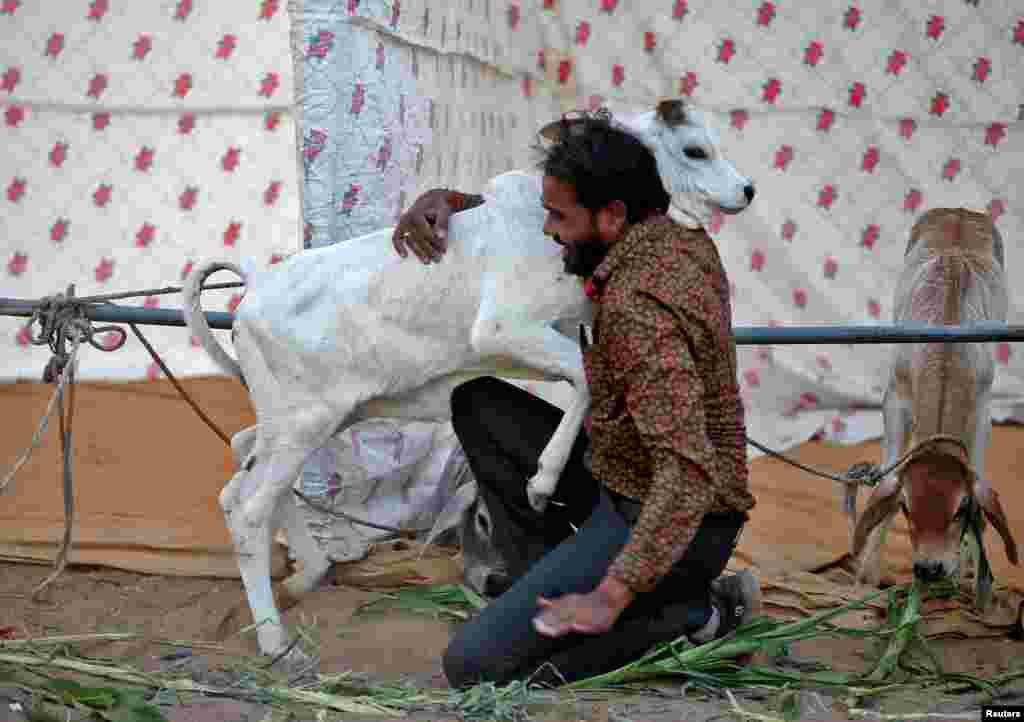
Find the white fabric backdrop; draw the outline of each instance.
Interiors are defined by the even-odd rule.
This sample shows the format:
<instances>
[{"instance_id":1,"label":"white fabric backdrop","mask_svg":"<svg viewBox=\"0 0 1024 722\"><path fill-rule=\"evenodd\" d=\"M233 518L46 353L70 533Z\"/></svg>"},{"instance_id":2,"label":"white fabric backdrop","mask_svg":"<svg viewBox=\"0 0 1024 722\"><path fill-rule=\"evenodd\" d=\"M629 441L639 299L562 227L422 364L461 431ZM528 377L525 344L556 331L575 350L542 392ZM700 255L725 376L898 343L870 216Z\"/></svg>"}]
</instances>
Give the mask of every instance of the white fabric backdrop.
<instances>
[{"instance_id":1,"label":"white fabric backdrop","mask_svg":"<svg viewBox=\"0 0 1024 722\"><path fill-rule=\"evenodd\" d=\"M907 231L920 211L938 205L988 206L998 217L1011 268L1020 261L1024 154L1019 105L1024 97L1024 13L1009 1L853 2L830 10L810 0L732 4L678 0L639 3L622 0L349 0L327 3L260 0L218 5L185 0L108 5L106 0L35 3L1 0L0 100L3 104L0 234L7 258L0 295L29 298L58 291L73 280L80 294L174 284L187 262L209 256L252 257L260 264L299 248L299 166L303 169L308 244L333 243L385 223L420 190L441 184L474 191L492 174L531 162L527 149L535 128L567 108L605 103L614 109L644 107L663 95L688 95L719 123L725 152L759 184L753 209L712 225L735 285L736 325L886 323ZM741 350L741 371L752 437L782 448L821 430L842 442L879 432L878 404L886 347L794 346ZM44 349L26 347L17 321L3 318L0 375L36 377L48 357ZM81 375L128 377L153 372L147 355L133 340L114 354L84 353ZM214 370L180 329L153 329L148 333L175 371L186 375ZM1005 418L1022 399L1024 363L1016 347L1000 345L997 415ZM1021 320L1021 291L1012 289L1011 324ZM226 292L207 307L225 308L231 295ZM151 302L177 307L174 296Z\"/></svg>"}]
</instances>

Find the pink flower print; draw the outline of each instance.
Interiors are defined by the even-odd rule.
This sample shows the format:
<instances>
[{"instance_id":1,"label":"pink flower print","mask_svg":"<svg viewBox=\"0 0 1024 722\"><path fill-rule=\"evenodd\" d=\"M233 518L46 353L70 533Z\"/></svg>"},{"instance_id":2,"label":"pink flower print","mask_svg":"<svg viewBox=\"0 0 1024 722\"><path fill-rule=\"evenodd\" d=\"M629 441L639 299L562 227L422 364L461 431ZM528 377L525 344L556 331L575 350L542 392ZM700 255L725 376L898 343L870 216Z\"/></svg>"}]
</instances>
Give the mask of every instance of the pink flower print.
<instances>
[{"instance_id":1,"label":"pink flower print","mask_svg":"<svg viewBox=\"0 0 1024 722\"><path fill-rule=\"evenodd\" d=\"M26 324L19 327L18 331L16 333L15 338L17 345L24 348L29 346L32 341L32 331L30 325Z\"/></svg>"},{"instance_id":2,"label":"pink flower print","mask_svg":"<svg viewBox=\"0 0 1024 722\"><path fill-rule=\"evenodd\" d=\"M830 357L827 353L819 353L816 357L816 362L819 368L826 372L831 372L833 367Z\"/></svg>"},{"instance_id":3,"label":"pink flower print","mask_svg":"<svg viewBox=\"0 0 1024 722\"><path fill-rule=\"evenodd\" d=\"M776 12L774 3L767 1L765 1L758 7L757 12L756 24L762 27L766 27L770 25L775 16Z\"/></svg>"},{"instance_id":4,"label":"pink flower print","mask_svg":"<svg viewBox=\"0 0 1024 722\"><path fill-rule=\"evenodd\" d=\"M13 15L20 5L20 0L3 0L0 3L0 15Z\"/></svg>"},{"instance_id":5,"label":"pink flower print","mask_svg":"<svg viewBox=\"0 0 1024 722\"><path fill-rule=\"evenodd\" d=\"M161 373L160 366L155 362L151 362L147 367L146 374L148 381L154 381L158 379Z\"/></svg>"},{"instance_id":6,"label":"pink flower print","mask_svg":"<svg viewBox=\"0 0 1024 722\"><path fill-rule=\"evenodd\" d=\"M978 57L973 66L973 71L972 78L979 83L984 83L990 75L992 62L988 57Z\"/></svg>"},{"instance_id":7,"label":"pink flower print","mask_svg":"<svg viewBox=\"0 0 1024 722\"><path fill-rule=\"evenodd\" d=\"M752 368L744 371L743 376L745 383L752 388L756 388L760 386L760 376L758 370Z\"/></svg>"},{"instance_id":8,"label":"pink flower print","mask_svg":"<svg viewBox=\"0 0 1024 722\"><path fill-rule=\"evenodd\" d=\"M7 197L10 202L19 202L26 190L27 186L27 182L22 178L17 177L12 180L7 189Z\"/></svg>"},{"instance_id":9,"label":"pink flower print","mask_svg":"<svg viewBox=\"0 0 1024 722\"><path fill-rule=\"evenodd\" d=\"M624 67L620 64L614 64L612 70L612 82L615 87L621 86L625 78L625 72Z\"/></svg>"},{"instance_id":10,"label":"pink flower print","mask_svg":"<svg viewBox=\"0 0 1024 722\"><path fill-rule=\"evenodd\" d=\"M280 111L274 111L266 114L264 121L264 126L267 131L274 131L278 126L281 119L281 115Z\"/></svg>"},{"instance_id":11,"label":"pink flower print","mask_svg":"<svg viewBox=\"0 0 1024 722\"><path fill-rule=\"evenodd\" d=\"M804 63L812 67L817 66L824 54L824 47L822 42L815 40L808 45L804 52Z\"/></svg>"},{"instance_id":12,"label":"pink flower print","mask_svg":"<svg viewBox=\"0 0 1024 722\"><path fill-rule=\"evenodd\" d=\"M764 266L766 255L761 249L755 249L751 255L750 269L755 272L760 272Z\"/></svg>"},{"instance_id":13,"label":"pink flower print","mask_svg":"<svg viewBox=\"0 0 1024 722\"><path fill-rule=\"evenodd\" d=\"M282 185L281 181L271 181L268 187L264 192L263 200L265 205L270 206L275 204L279 196L280 190Z\"/></svg>"},{"instance_id":14,"label":"pink flower print","mask_svg":"<svg viewBox=\"0 0 1024 722\"><path fill-rule=\"evenodd\" d=\"M269 98L275 93L279 85L279 77L277 73L273 72L268 72L261 81L260 86L259 95Z\"/></svg>"},{"instance_id":15,"label":"pink flower print","mask_svg":"<svg viewBox=\"0 0 1024 722\"><path fill-rule=\"evenodd\" d=\"M866 249L870 250L873 249L879 237L880 230L880 226L876 224L869 224L862 233L860 245Z\"/></svg>"},{"instance_id":16,"label":"pink flower print","mask_svg":"<svg viewBox=\"0 0 1024 722\"><path fill-rule=\"evenodd\" d=\"M793 147L789 145L782 145L776 152L774 158L774 168L785 171L786 170L794 155Z\"/></svg>"},{"instance_id":17,"label":"pink flower print","mask_svg":"<svg viewBox=\"0 0 1024 722\"><path fill-rule=\"evenodd\" d=\"M873 172L878 164L880 156L879 150L877 146L870 146L865 152L862 160L861 167L864 172Z\"/></svg>"},{"instance_id":18,"label":"pink flower print","mask_svg":"<svg viewBox=\"0 0 1024 722\"><path fill-rule=\"evenodd\" d=\"M771 78L763 85L762 92L762 97L763 101L773 104L781 93L782 89L782 84L780 80L776 78Z\"/></svg>"},{"instance_id":19,"label":"pink flower print","mask_svg":"<svg viewBox=\"0 0 1024 722\"><path fill-rule=\"evenodd\" d=\"M65 239L67 235L70 223L69 219L63 218L58 218L52 225L50 229L50 237L51 241L59 243Z\"/></svg>"},{"instance_id":20,"label":"pink flower print","mask_svg":"<svg viewBox=\"0 0 1024 722\"><path fill-rule=\"evenodd\" d=\"M672 18L679 21L683 20L689 11L688 6L688 0L675 0L672 12Z\"/></svg>"},{"instance_id":21,"label":"pink flower print","mask_svg":"<svg viewBox=\"0 0 1024 722\"><path fill-rule=\"evenodd\" d=\"M240 236L240 232L242 227L242 222L233 221L229 223L223 235L223 244L228 247L233 247L236 243Z\"/></svg>"},{"instance_id":22,"label":"pink flower print","mask_svg":"<svg viewBox=\"0 0 1024 722\"><path fill-rule=\"evenodd\" d=\"M341 213L346 216L350 215L357 202L360 190L360 186L355 184L350 184L350 188L344 194L341 204Z\"/></svg>"},{"instance_id":23,"label":"pink flower print","mask_svg":"<svg viewBox=\"0 0 1024 722\"><path fill-rule=\"evenodd\" d=\"M749 118L749 113L745 110L738 109L730 111L730 126L737 130L742 130L745 126Z\"/></svg>"},{"instance_id":24,"label":"pink flower print","mask_svg":"<svg viewBox=\"0 0 1024 722\"><path fill-rule=\"evenodd\" d=\"M92 122L94 130L101 131L107 128L111 119L111 114L108 112L100 112L92 114Z\"/></svg>"},{"instance_id":25,"label":"pink flower print","mask_svg":"<svg viewBox=\"0 0 1024 722\"><path fill-rule=\"evenodd\" d=\"M134 159L134 165L136 170L142 172L148 172L152 166L155 153L155 149L145 146L139 150Z\"/></svg>"},{"instance_id":26,"label":"pink flower print","mask_svg":"<svg viewBox=\"0 0 1024 722\"><path fill-rule=\"evenodd\" d=\"M21 80L21 72L19 68L15 67L8 67L0 78L0 90L3 90L12 93Z\"/></svg>"},{"instance_id":27,"label":"pink flower print","mask_svg":"<svg viewBox=\"0 0 1024 722\"><path fill-rule=\"evenodd\" d=\"M182 21L186 20L191 13L193 8L193 4L192 0L178 0L175 11L174 18L175 20Z\"/></svg>"},{"instance_id":28,"label":"pink flower print","mask_svg":"<svg viewBox=\"0 0 1024 722\"><path fill-rule=\"evenodd\" d=\"M25 115L24 110L21 106L13 105L7 107L4 114L5 120L5 125L9 127L17 127L23 120Z\"/></svg>"},{"instance_id":29,"label":"pink flower print","mask_svg":"<svg viewBox=\"0 0 1024 722\"><path fill-rule=\"evenodd\" d=\"M135 245L140 248L148 247L155 237L156 227L148 222L144 222L137 232L136 237Z\"/></svg>"},{"instance_id":30,"label":"pink flower print","mask_svg":"<svg viewBox=\"0 0 1024 722\"><path fill-rule=\"evenodd\" d=\"M816 129L820 131L829 131L834 123L835 115L834 111L824 107L819 113L817 117Z\"/></svg>"},{"instance_id":31,"label":"pink flower print","mask_svg":"<svg viewBox=\"0 0 1024 722\"><path fill-rule=\"evenodd\" d=\"M1007 125L1005 123L995 122L986 127L984 144L994 147L998 146L1005 138Z\"/></svg>"},{"instance_id":32,"label":"pink flower print","mask_svg":"<svg viewBox=\"0 0 1024 722\"><path fill-rule=\"evenodd\" d=\"M187 186L185 190L179 195L179 206L181 210L188 211L194 208L198 195L198 187L194 186Z\"/></svg>"},{"instance_id":33,"label":"pink flower print","mask_svg":"<svg viewBox=\"0 0 1024 722\"><path fill-rule=\"evenodd\" d=\"M120 346L123 338L122 334L115 331L109 331L101 335L99 342L101 347L107 351L112 351L117 350Z\"/></svg>"},{"instance_id":34,"label":"pink flower print","mask_svg":"<svg viewBox=\"0 0 1024 722\"><path fill-rule=\"evenodd\" d=\"M916 121L912 118L903 118L900 122L900 134L904 140L910 140L914 133L917 126Z\"/></svg>"},{"instance_id":35,"label":"pink flower print","mask_svg":"<svg viewBox=\"0 0 1024 722\"><path fill-rule=\"evenodd\" d=\"M802 309L806 307L807 301L807 292L801 288L793 290L793 302L796 307Z\"/></svg>"},{"instance_id":36,"label":"pink flower print","mask_svg":"<svg viewBox=\"0 0 1024 722\"><path fill-rule=\"evenodd\" d=\"M110 201L112 194L112 185L108 184L100 184L93 194L93 198L94 204L98 207L105 207Z\"/></svg>"},{"instance_id":37,"label":"pink flower print","mask_svg":"<svg viewBox=\"0 0 1024 722\"><path fill-rule=\"evenodd\" d=\"M995 356L998 362L1002 365L1006 365L1008 364L1012 354L1010 344L1006 342L999 342L996 346Z\"/></svg>"},{"instance_id":38,"label":"pink flower print","mask_svg":"<svg viewBox=\"0 0 1024 722\"><path fill-rule=\"evenodd\" d=\"M96 281L101 283L107 281L112 275L115 263L112 259L102 258L94 270L94 276Z\"/></svg>"},{"instance_id":39,"label":"pink flower print","mask_svg":"<svg viewBox=\"0 0 1024 722\"><path fill-rule=\"evenodd\" d=\"M64 34L59 32L55 32L48 38L44 54L44 56L50 57L56 59L64 49Z\"/></svg>"},{"instance_id":40,"label":"pink flower print","mask_svg":"<svg viewBox=\"0 0 1024 722\"><path fill-rule=\"evenodd\" d=\"M226 172L233 172L237 167L239 163L241 149L234 147L230 147L222 157L221 162L222 169Z\"/></svg>"},{"instance_id":41,"label":"pink flower print","mask_svg":"<svg viewBox=\"0 0 1024 722\"><path fill-rule=\"evenodd\" d=\"M910 212L915 212L921 205L923 201L923 193L918 189L911 189L905 196L903 204L903 210Z\"/></svg>"},{"instance_id":42,"label":"pink flower print","mask_svg":"<svg viewBox=\"0 0 1024 722\"><path fill-rule=\"evenodd\" d=\"M217 48L215 52L215 57L219 59L229 59L236 48L237 44L237 39L235 35L231 34L225 34L218 42Z\"/></svg>"},{"instance_id":43,"label":"pink flower print","mask_svg":"<svg viewBox=\"0 0 1024 722\"><path fill-rule=\"evenodd\" d=\"M734 39L725 37L719 45L716 60L724 64L728 64L736 52Z\"/></svg>"},{"instance_id":44,"label":"pink flower print","mask_svg":"<svg viewBox=\"0 0 1024 722\"><path fill-rule=\"evenodd\" d=\"M869 299L867 306L869 315L873 318L878 319L881 313L881 306L879 302L875 299Z\"/></svg>"},{"instance_id":45,"label":"pink flower print","mask_svg":"<svg viewBox=\"0 0 1024 722\"><path fill-rule=\"evenodd\" d=\"M8 273L13 276L20 276L27 270L28 255L17 251L10 259L7 265Z\"/></svg>"},{"instance_id":46,"label":"pink flower print","mask_svg":"<svg viewBox=\"0 0 1024 722\"><path fill-rule=\"evenodd\" d=\"M926 35L929 39L938 40L944 32L945 28L945 22L943 16L933 14L929 18L926 25Z\"/></svg>"},{"instance_id":47,"label":"pink flower print","mask_svg":"<svg viewBox=\"0 0 1024 722\"><path fill-rule=\"evenodd\" d=\"M180 98L186 97L192 88L192 75L189 73L180 73L175 80L173 91L173 95Z\"/></svg>"},{"instance_id":48,"label":"pink flower print","mask_svg":"<svg viewBox=\"0 0 1024 722\"><path fill-rule=\"evenodd\" d=\"M67 143L58 141L54 145L51 150L49 156L49 160L51 165L58 168L62 166L66 160L68 145Z\"/></svg>"},{"instance_id":49,"label":"pink flower print","mask_svg":"<svg viewBox=\"0 0 1024 722\"><path fill-rule=\"evenodd\" d=\"M284 260L284 255L277 253L272 253L269 262L270 265L276 265Z\"/></svg>"},{"instance_id":50,"label":"pink flower print","mask_svg":"<svg viewBox=\"0 0 1024 722\"><path fill-rule=\"evenodd\" d=\"M793 239L797 230L797 225L794 220L788 219L782 225L780 233L782 239L788 242L792 242Z\"/></svg>"},{"instance_id":51,"label":"pink flower print","mask_svg":"<svg viewBox=\"0 0 1024 722\"><path fill-rule=\"evenodd\" d=\"M837 196L836 188L831 184L826 184L819 192L817 205L827 210L831 208Z\"/></svg>"},{"instance_id":52,"label":"pink flower print","mask_svg":"<svg viewBox=\"0 0 1024 722\"><path fill-rule=\"evenodd\" d=\"M697 74L693 71L688 71L680 81L680 94L688 97L692 96L699 85Z\"/></svg>"},{"instance_id":53,"label":"pink flower print","mask_svg":"<svg viewBox=\"0 0 1024 722\"><path fill-rule=\"evenodd\" d=\"M179 134L186 135L191 133L195 126L195 117L193 113L184 113L179 117L178 126L178 130Z\"/></svg>"},{"instance_id":54,"label":"pink flower print","mask_svg":"<svg viewBox=\"0 0 1024 722\"><path fill-rule=\"evenodd\" d=\"M513 2L509 4L507 12L507 22L510 29L516 30L520 21L520 8L518 4Z\"/></svg>"},{"instance_id":55,"label":"pink flower print","mask_svg":"<svg viewBox=\"0 0 1024 722\"><path fill-rule=\"evenodd\" d=\"M908 55L905 51L897 49L891 52L886 61L886 73L898 76L905 67L909 59Z\"/></svg>"},{"instance_id":56,"label":"pink flower print","mask_svg":"<svg viewBox=\"0 0 1024 722\"><path fill-rule=\"evenodd\" d=\"M89 7L89 11L87 15L87 19L99 21L105 16L109 8L108 0L92 0Z\"/></svg>"},{"instance_id":57,"label":"pink flower print","mask_svg":"<svg viewBox=\"0 0 1024 722\"><path fill-rule=\"evenodd\" d=\"M557 73L559 83L563 84L567 83L572 70L572 64L571 60L565 59L560 61Z\"/></svg>"},{"instance_id":58,"label":"pink flower print","mask_svg":"<svg viewBox=\"0 0 1024 722\"><path fill-rule=\"evenodd\" d=\"M351 101L350 110L351 113L357 115L361 112L365 101L365 89L363 83L357 82L355 85Z\"/></svg>"},{"instance_id":59,"label":"pink flower print","mask_svg":"<svg viewBox=\"0 0 1024 722\"><path fill-rule=\"evenodd\" d=\"M243 298L243 295L238 293L234 293L229 300L227 307L228 312L234 313L241 302Z\"/></svg>"},{"instance_id":60,"label":"pink flower print","mask_svg":"<svg viewBox=\"0 0 1024 722\"><path fill-rule=\"evenodd\" d=\"M268 20L274 17L274 15L278 12L279 6L278 0L263 0L261 4L259 18L264 20Z\"/></svg>"},{"instance_id":61,"label":"pink flower print","mask_svg":"<svg viewBox=\"0 0 1024 722\"><path fill-rule=\"evenodd\" d=\"M997 222L1006 209L1006 201L1002 199L993 199L988 205L988 211L992 217L993 222Z\"/></svg>"},{"instance_id":62,"label":"pink flower print","mask_svg":"<svg viewBox=\"0 0 1024 722\"><path fill-rule=\"evenodd\" d=\"M831 280L835 278L838 270L838 263L835 258L830 256L825 259L823 266L823 274L825 278Z\"/></svg>"},{"instance_id":63,"label":"pink flower print","mask_svg":"<svg viewBox=\"0 0 1024 722\"><path fill-rule=\"evenodd\" d=\"M133 44L132 58L136 60L143 60L148 54L152 47L152 40L150 35L141 33Z\"/></svg>"},{"instance_id":64,"label":"pink flower print","mask_svg":"<svg viewBox=\"0 0 1024 722\"><path fill-rule=\"evenodd\" d=\"M939 92L931 99L929 112L933 115L941 117L949 108L949 96L944 93Z\"/></svg>"},{"instance_id":65,"label":"pink flower print","mask_svg":"<svg viewBox=\"0 0 1024 722\"><path fill-rule=\"evenodd\" d=\"M832 432L835 435L841 435L846 431L847 425L845 421L842 417L837 415L833 417L831 422Z\"/></svg>"},{"instance_id":66,"label":"pink flower print","mask_svg":"<svg viewBox=\"0 0 1024 722\"><path fill-rule=\"evenodd\" d=\"M160 300L158 296L147 296L144 301L144 308L158 308L160 304Z\"/></svg>"},{"instance_id":67,"label":"pink flower print","mask_svg":"<svg viewBox=\"0 0 1024 722\"><path fill-rule=\"evenodd\" d=\"M108 85L108 75L101 73L96 73L90 81L87 92L87 96L94 99L98 99L106 89Z\"/></svg>"},{"instance_id":68,"label":"pink flower print","mask_svg":"<svg viewBox=\"0 0 1024 722\"><path fill-rule=\"evenodd\" d=\"M857 29L861 21L862 17L860 9L855 6L850 6L844 15L843 24L845 29L853 31Z\"/></svg>"},{"instance_id":69,"label":"pink flower print","mask_svg":"<svg viewBox=\"0 0 1024 722\"><path fill-rule=\"evenodd\" d=\"M848 101L851 106L858 108L862 107L867 91L864 82L856 81L849 87L849 97Z\"/></svg>"},{"instance_id":70,"label":"pink flower print","mask_svg":"<svg viewBox=\"0 0 1024 722\"><path fill-rule=\"evenodd\" d=\"M941 176L944 180L953 181L959 173L961 169L961 163L959 159L954 158L950 158L944 165Z\"/></svg>"},{"instance_id":71,"label":"pink flower print","mask_svg":"<svg viewBox=\"0 0 1024 722\"><path fill-rule=\"evenodd\" d=\"M194 267L194 263L192 260L188 260L183 267L180 276L180 280L184 281L192 271Z\"/></svg>"},{"instance_id":72,"label":"pink flower print","mask_svg":"<svg viewBox=\"0 0 1024 722\"><path fill-rule=\"evenodd\" d=\"M653 52L656 48L656 34L652 31L644 31L644 50L647 52Z\"/></svg>"}]
</instances>

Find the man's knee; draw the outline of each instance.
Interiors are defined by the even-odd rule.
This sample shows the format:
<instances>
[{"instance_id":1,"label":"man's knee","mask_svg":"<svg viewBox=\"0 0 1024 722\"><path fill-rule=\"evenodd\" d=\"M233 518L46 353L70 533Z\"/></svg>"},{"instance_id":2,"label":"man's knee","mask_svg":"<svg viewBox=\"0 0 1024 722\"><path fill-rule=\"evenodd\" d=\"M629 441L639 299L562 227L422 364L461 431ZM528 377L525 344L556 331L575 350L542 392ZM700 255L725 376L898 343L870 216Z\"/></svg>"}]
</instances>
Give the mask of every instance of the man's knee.
<instances>
[{"instance_id":1,"label":"man's knee","mask_svg":"<svg viewBox=\"0 0 1024 722\"><path fill-rule=\"evenodd\" d=\"M449 685L455 689L468 687L484 681L490 681L485 661L480 654L475 654L464 641L457 637L450 642L442 657L442 667Z\"/></svg>"},{"instance_id":2,"label":"man's knee","mask_svg":"<svg viewBox=\"0 0 1024 722\"><path fill-rule=\"evenodd\" d=\"M479 424L479 412L494 400L504 385L504 381L491 377L478 377L457 386L452 392L450 400L453 424L458 432L460 427L465 428L470 424Z\"/></svg>"}]
</instances>

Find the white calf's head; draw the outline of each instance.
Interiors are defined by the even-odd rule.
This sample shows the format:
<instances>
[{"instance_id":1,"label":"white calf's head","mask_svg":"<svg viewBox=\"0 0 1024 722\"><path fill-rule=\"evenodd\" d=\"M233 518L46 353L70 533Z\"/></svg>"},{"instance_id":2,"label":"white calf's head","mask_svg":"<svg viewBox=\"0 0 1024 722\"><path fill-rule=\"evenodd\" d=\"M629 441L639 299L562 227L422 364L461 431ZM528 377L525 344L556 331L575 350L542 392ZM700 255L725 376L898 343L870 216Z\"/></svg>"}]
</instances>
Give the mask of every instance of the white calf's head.
<instances>
[{"instance_id":1,"label":"white calf's head","mask_svg":"<svg viewBox=\"0 0 1024 722\"><path fill-rule=\"evenodd\" d=\"M752 180L740 174L731 162L722 155L718 133L710 126L702 113L688 106L680 99L660 101L655 110L624 121L623 125L643 138L654 151L662 179L672 199L672 208L676 213L693 219L702 224L707 222L711 210L716 209L728 214L738 213L749 206L756 194Z\"/></svg>"},{"instance_id":2,"label":"white calf's head","mask_svg":"<svg viewBox=\"0 0 1024 722\"><path fill-rule=\"evenodd\" d=\"M671 198L670 214L680 220L688 220L704 226L715 209L733 215L747 208L754 198L755 190L752 180L742 175L721 153L718 134L708 123L704 115L679 99L661 100L654 110L636 114L616 114L612 122L642 140L654 153L662 181ZM562 122L573 122L560 120L548 124L541 131L542 136L551 140L557 140Z\"/></svg>"}]
</instances>

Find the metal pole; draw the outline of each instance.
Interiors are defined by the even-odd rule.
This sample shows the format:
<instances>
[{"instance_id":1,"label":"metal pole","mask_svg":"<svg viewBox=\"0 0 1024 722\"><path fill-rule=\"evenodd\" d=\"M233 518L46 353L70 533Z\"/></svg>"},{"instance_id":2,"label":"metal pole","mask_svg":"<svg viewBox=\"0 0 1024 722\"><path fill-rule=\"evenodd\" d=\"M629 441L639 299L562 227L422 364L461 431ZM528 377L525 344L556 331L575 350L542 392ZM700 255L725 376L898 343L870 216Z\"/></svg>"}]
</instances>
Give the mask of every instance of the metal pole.
<instances>
[{"instance_id":1,"label":"metal pole","mask_svg":"<svg viewBox=\"0 0 1024 722\"><path fill-rule=\"evenodd\" d=\"M759 326L734 328L734 337L737 345L866 344L873 344L951 341L960 342L992 342L997 341L1024 342L1024 326L1012 326L1005 324L988 322L959 326L931 326L922 324L853 326L805 326L773 327ZM110 304L88 304L84 306L86 317L95 322L172 326L185 326L182 311ZM23 317L31 317L38 302L16 299L0 298L0 315ZM232 327L233 314L224 312L204 312L211 328L228 330Z\"/></svg>"}]
</instances>

